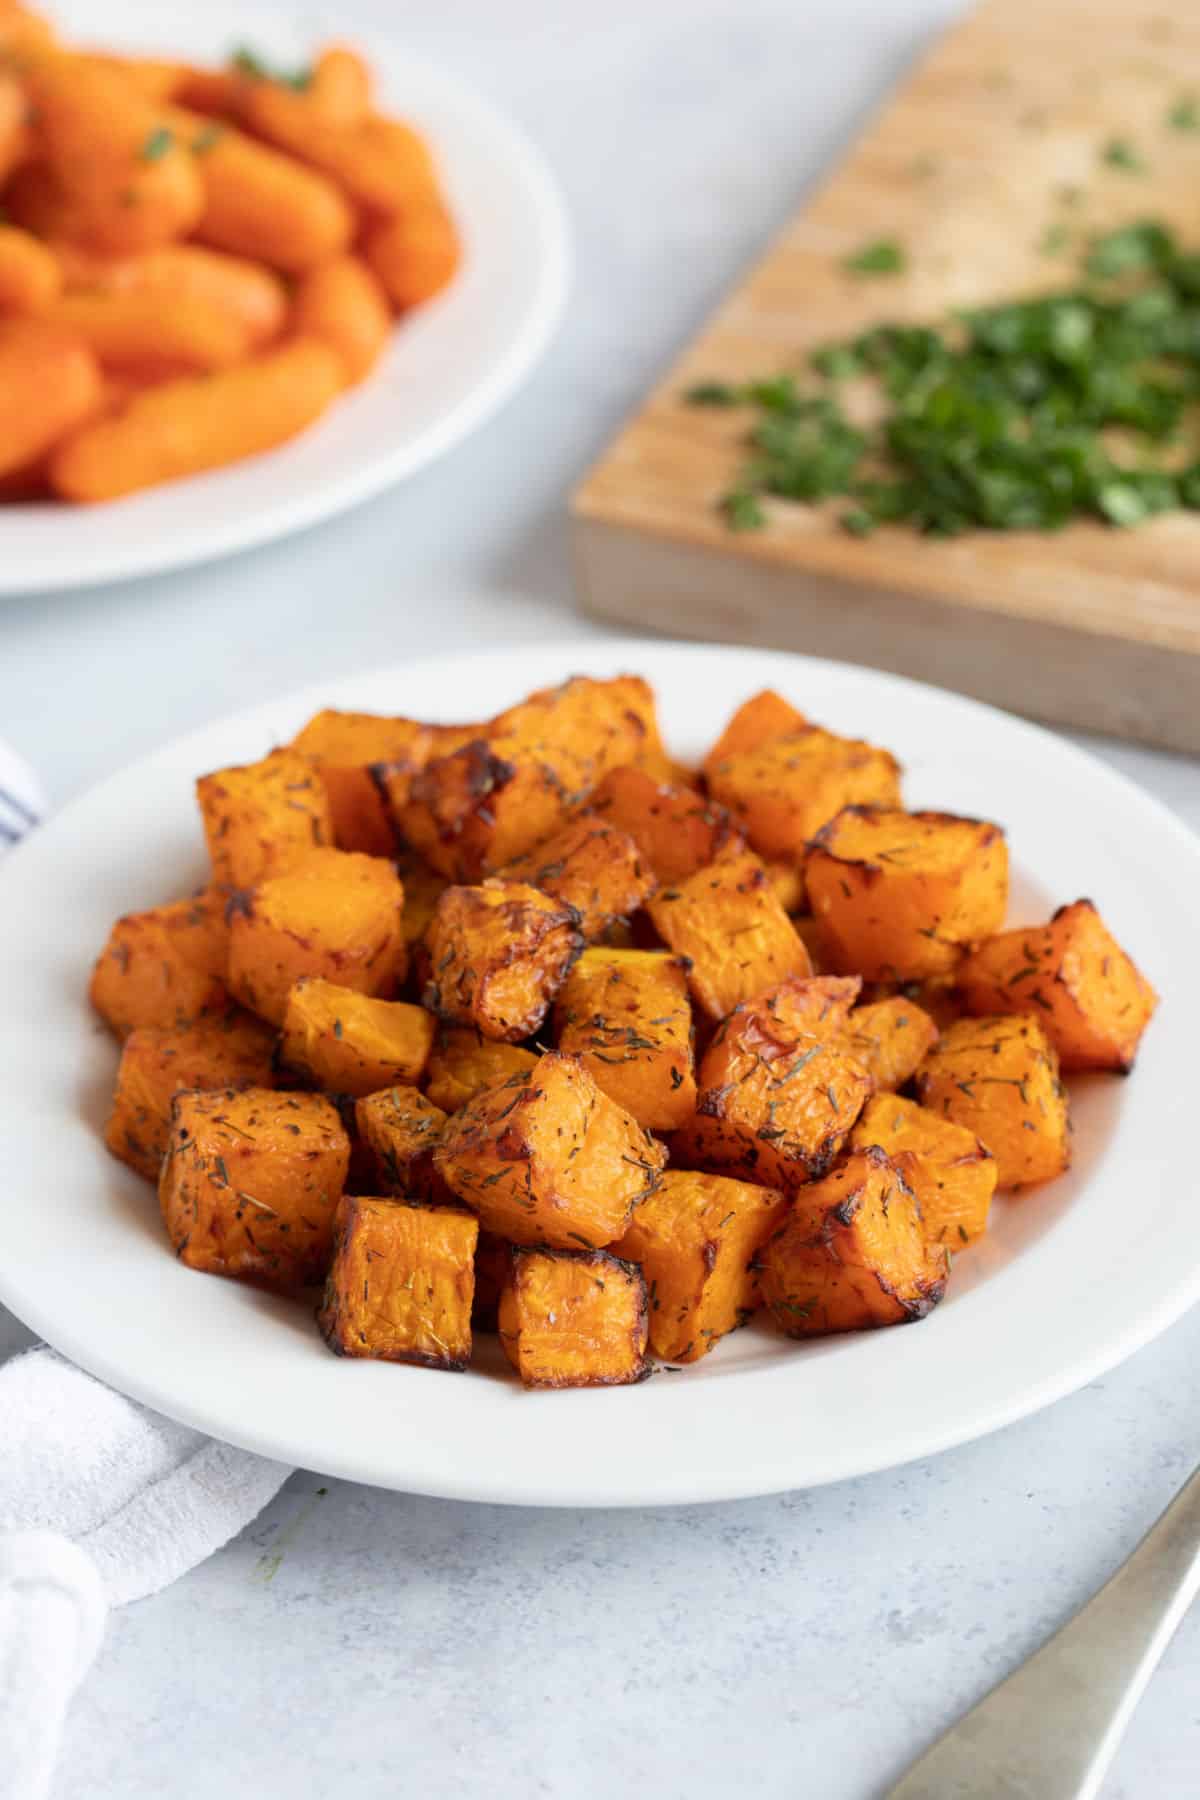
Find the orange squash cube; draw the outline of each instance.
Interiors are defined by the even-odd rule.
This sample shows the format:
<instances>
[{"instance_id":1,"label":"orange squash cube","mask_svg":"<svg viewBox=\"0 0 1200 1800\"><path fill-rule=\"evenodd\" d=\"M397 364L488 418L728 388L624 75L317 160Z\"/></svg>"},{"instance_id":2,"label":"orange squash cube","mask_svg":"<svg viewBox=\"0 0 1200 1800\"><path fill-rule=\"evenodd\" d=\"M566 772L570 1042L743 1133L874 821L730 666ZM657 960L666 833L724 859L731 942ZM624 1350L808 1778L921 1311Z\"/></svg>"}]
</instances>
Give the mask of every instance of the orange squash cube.
<instances>
[{"instance_id":1,"label":"orange squash cube","mask_svg":"<svg viewBox=\"0 0 1200 1800\"><path fill-rule=\"evenodd\" d=\"M782 1219L789 1202L779 1190L707 1173L667 1169L657 1190L636 1208L627 1231L614 1247L614 1254L640 1267L648 1285L650 1347L657 1357L675 1364L695 1361L706 1355L720 1338L745 1321L754 1310L757 1294L756 1256Z\"/></svg>"},{"instance_id":2,"label":"orange squash cube","mask_svg":"<svg viewBox=\"0 0 1200 1800\"><path fill-rule=\"evenodd\" d=\"M254 1089L180 1093L173 1101L168 1152L160 1174L159 1193L164 1222L178 1258L191 1268L246 1281L282 1292L293 1292L324 1277L332 1252L332 1221L349 1169L350 1143L336 1108L324 1097Z\"/></svg>"},{"instance_id":3,"label":"orange squash cube","mask_svg":"<svg viewBox=\"0 0 1200 1800\"><path fill-rule=\"evenodd\" d=\"M321 1088L350 1096L370 1095L392 1084L415 1085L422 1077L437 1029L431 1015L418 1005L381 1000L315 976L299 980L287 996L279 1050L281 1064Z\"/></svg>"},{"instance_id":4,"label":"orange squash cube","mask_svg":"<svg viewBox=\"0 0 1200 1800\"><path fill-rule=\"evenodd\" d=\"M603 1251L577 1252L541 1248L514 1252L499 1304L498 1330L505 1353L527 1387L554 1388L620 1385L639 1381L647 1372L645 1356L648 1335L647 1290L640 1270Z\"/></svg>"},{"instance_id":5,"label":"orange squash cube","mask_svg":"<svg viewBox=\"0 0 1200 1800\"><path fill-rule=\"evenodd\" d=\"M1107 928L1091 901L1084 899L1059 909L1046 926L1002 933L981 944L963 963L958 977L969 1011L974 1014L1029 1013L1036 1011L1066 1070L1092 1069L1126 1071L1132 1067L1140 1040L1157 1004L1157 994Z\"/></svg>"},{"instance_id":6,"label":"orange squash cube","mask_svg":"<svg viewBox=\"0 0 1200 1800\"><path fill-rule=\"evenodd\" d=\"M722 733L704 759L703 768L707 776L715 767L735 756L751 752L776 739L797 734L809 725L805 716L775 690L765 689L752 696L735 711Z\"/></svg>"},{"instance_id":7,"label":"orange squash cube","mask_svg":"<svg viewBox=\"0 0 1200 1800\"><path fill-rule=\"evenodd\" d=\"M667 952L596 948L585 951L560 990L554 1013L560 1051L578 1057L599 1088L647 1129L667 1132L681 1127L694 1112L696 1097L692 1019L685 962Z\"/></svg>"},{"instance_id":8,"label":"orange squash cube","mask_svg":"<svg viewBox=\"0 0 1200 1800\"><path fill-rule=\"evenodd\" d=\"M841 1043L853 1016L852 1010L861 990L861 983L858 977L793 976L738 1005L718 1027L710 1042L710 1049L718 1046L729 1033L743 1031L754 1017L777 1039L808 1034L825 1041Z\"/></svg>"},{"instance_id":9,"label":"orange squash cube","mask_svg":"<svg viewBox=\"0 0 1200 1800\"><path fill-rule=\"evenodd\" d=\"M513 1076L531 1071L538 1062L538 1054L517 1046L485 1039L475 1029L442 1025L439 1029L428 1061L425 1091L428 1099L447 1114L457 1112L483 1090L497 1085Z\"/></svg>"},{"instance_id":10,"label":"orange squash cube","mask_svg":"<svg viewBox=\"0 0 1200 1800\"><path fill-rule=\"evenodd\" d=\"M216 883L241 888L250 887L269 875L283 870L312 849L333 843L333 822L326 791L310 760L294 749L278 748L257 763L224 769L198 778L196 790Z\"/></svg>"},{"instance_id":11,"label":"orange squash cube","mask_svg":"<svg viewBox=\"0 0 1200 1800\"><path fill-rule=\"evenodd\" d=\"M202 1017L223 1014L234 1005L225 985L228 957L229 930L225 915L226 896L208 889L196 897L118 919L94 968L89 989L90 1003L120 1039L138 1028L170 1029L182 1027Z\"/></svg>"},{"instance_id":12,"label":"orange squash cube","mask_svg":"<svg viewBox=\"0 0 1200 1800\"><path fill-rule=\"evenodd\" d=\"M756 748L726 758L707 767L709 792L726 807L755 850L767 858L799 860L817 831L845 807L860 805L894 807L900 804L900 768L890 753L862 741L843 738L814 726L807 726L795 734L770 740Z\"/></svg>"},{"instance_id":13,"label":"orange squash cube","mask_svg":"<svg viewBox=\"0 0 1200 1800\"><path fill-rule=\"evenodd\" d=\"M875 1147L853 1153L820 1182L800 1191L785 1222L762 1252L761 1293L778 1326L789 1336L800 1338L906 1323L925 1317L943 1297L950 1266L945 1248L927 1241L916 1199L909 1183L910 1166L902 1153L893 1160Z\"/></svg>"},{"instance_id":14,"label":"orange squash cube","mask_svg":"<svg viewBox=\"0 0 1200 1800\"><path fill-rule=\"evenodd\" d=\"M585 941L596 942L611 926L635 912L657 885L631 836L599 818L586 813L568 823L537 847L506 865L501 874L509 883L525 883L565 903L576 911Z\"/></svg>"},{"instance_id":15,"label":"orange squash cube","mask_svg":"<svg viewBox=\"0 0 1200 1800\"><path fill-rule=\"evenodd\" d=\"M852 805L818 832L805 868L811 909L820 922L832 966L873 980L913 980L952 973L968 946L992 935L1003 923L1008 893L1008 853L1003 831L994 824L938 813L913 813Z\"/></svg>"},{"instance_id":16,"label":"orange squash cube","mask_svg":"<svg viewBox=\"0 0 1200 1800\"><path fill-rule=\"evenodd\" d=\"M170 1029L137 1028L125 1039L105 1141L111 1153L151 1181L156 1181L169 1140L171 1104L176 1092L273 1085L274 1034L259 1020L241 1012Z\"/></svg>"},{"instance_id":17,"label":"orange squash cube","mask_svg":"<svg viewBox=\"0 0 1200 1800\"><path fill-rule=\"evenodd\" d=\"M688 786L662 784L647 767L627 765L613 769L599 782L588 803L589 811L626 833L636 842L641 858L660 884L678 883L715 860L725 850L745 847L726 810L713 804Z\"/></svg>"},{"instance_id":18,"label":"orange squash cube","mask_svg":"<svg viewBox=\"0 0 1200 1800\"><path fill-rule=\"evenodd\" d=\"M914 1080L920 1105L974 1133L995 1158L999 1187L1022 1186L1050 1179L1064 1170L1070 1162L1070 1130L1067 1093L1060 1078L1058 1058L1037 1016L1008 1015L962 1020L947 1029L921 1065Z\"/></svg>"},{"instance_id":19,"label":"orange squash cube","mask_svg":"<svg viewBox=\"0 0 1200 1800\"><path fill-rule=\"evenodd\" d=\"M402 931L403 887L390 862L330 848L312 851L284 873L270 877L236 898L230 909L229 987L244 1005L277 1025L283 1021L288 995L297 981L310 975L371 996L389 994L405 973L408 954Z\"/></svg>"},{"instance_id":20,"label":"orange squash cube","mask_svg":"<svg viewBox=\"0 0 1200 1800\"><path fill-rule=\"evenodd\" d=\"M471 1322L478 1220L465 1209L423 1205L393 1198L346 1195L338 1206L334 1227L334 1252L317 1321L327 1343L337 1355L416 1364L432 1368L463 1370L471 1358Z\"/></svg>"},{"instance_id":21,"label":"orange squash cube","mask_svg":"<svg viewBox=\"0 0 1200 1800\"><path fill-rule=\"evenodd\" d=\"M422 766L434 749L434 730L414 720L326 709L313 716L292 741L291 747L316 766L329 802L334 842L340 849L385 857L395 854L396 836L393 822L370 770L373 764L411 762L412 769Z\"/></svg>"},{"instance_id":22,"label":"orange squash cube","mask_svg":"<svg viewBox=\"0 0 1200 1800\"><path fill-rule=\"evenodd\" d=\"M601 1091L576 1059L549 1052L535 1066L480 1094L448 1122L434 1154L435 1168L454 1193L477 1212L485 1229L516 1243L592 1248L605 1246L623 1234L634 1206L655 1188L667 1157L665 1148Z\"/></svg>"},{"instance_id":23,"label":"orange squash cube","mask_svg":"<svg viewBox=\"0 0 1200 1800\"><path fill-rule=\"evenodd\" d=\"M433 1154L446 1122L446 1114L411 1086L398 1085L357 1099L354 1118L359 1137L371 1155L380 1192L435 1201L447 1201L453 1197L434 1169Z\"/></svg>"},{"instance_id":24,"label":"orange squash cube","mask_svg":"<svg viewBox=\"0 0 1200 1800\"><path fill-rule=\"evenodd\" d=\"M851 1135L849 1147L859 1151L876 1145L894 1160L901 1152L912 1155L907 1177L917 1197L927 1240L956 1252L985 1233L997 1178L996 1162L971 1131L906 1099L883 1092L869 1101Z\"/></svg>"},{"instance_id":25,"label":"orange squash cube","mask_svg":"<svg viewBox=\"0 0 1200 1800\"><path fill-rule=\"evenodd\" d=\"M661 888L646 906L658 934L673 952L690 960L689 980L695 1002L712 1021L722 1018L739 1004L791 975L808 976L812 973L807 951L774 892L761 861L750 851L728 852L677 885Z\"/></svg>"},{"instance_id":26,"label":"orange squash cube","mask_svg":"<svg viewBox=\"0 0 1200 1800\"><path fill-rule=\"evenodd\" d=\"M850 1015L844 1040L847 1049L867 1069L878 1091L896 1091L911 1079L927 1053L937 1041L939 1033L934 1020L917 1005L899 996L857 1007Z\"/></svg>"},{"instance_id":27,"label":"orange squash cube","mask_svg":"<svg viewBox=\"0 0 1200 1800\"><path fill-rule=\"evenodd\" d=\"M424 1006L444 1020L475 1027L484 1037L516 1043L537 1031L558 988L584 946L575 909L530 885L492 879L477 887L449 887L440 898L425 938L430 971L423 993Z\"/></svg>"}]
</instances>

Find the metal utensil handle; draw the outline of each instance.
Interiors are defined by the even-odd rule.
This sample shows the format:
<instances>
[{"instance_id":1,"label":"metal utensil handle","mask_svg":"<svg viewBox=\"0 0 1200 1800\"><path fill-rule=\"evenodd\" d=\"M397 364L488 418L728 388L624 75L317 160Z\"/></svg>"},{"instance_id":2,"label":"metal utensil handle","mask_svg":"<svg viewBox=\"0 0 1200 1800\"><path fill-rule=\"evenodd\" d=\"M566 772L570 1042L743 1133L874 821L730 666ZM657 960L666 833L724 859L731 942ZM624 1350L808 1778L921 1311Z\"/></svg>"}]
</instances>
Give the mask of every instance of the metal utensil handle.
<instances>
[{"instance_id":1,"label":"metal utensil handle","mask_svg":"<svg viewBox=\"0 0 1200 1800\"><path fill-rule=\"evenodd\" d=\"M891 1791L888 1800L1075 1800L1093 1800L1135 1707L1155 1667L1200 1586L1200 1472L1198 1468L1120 1570L1094 1598L1039 1651L952 1727Z\"/></svg>"}]
</instances>

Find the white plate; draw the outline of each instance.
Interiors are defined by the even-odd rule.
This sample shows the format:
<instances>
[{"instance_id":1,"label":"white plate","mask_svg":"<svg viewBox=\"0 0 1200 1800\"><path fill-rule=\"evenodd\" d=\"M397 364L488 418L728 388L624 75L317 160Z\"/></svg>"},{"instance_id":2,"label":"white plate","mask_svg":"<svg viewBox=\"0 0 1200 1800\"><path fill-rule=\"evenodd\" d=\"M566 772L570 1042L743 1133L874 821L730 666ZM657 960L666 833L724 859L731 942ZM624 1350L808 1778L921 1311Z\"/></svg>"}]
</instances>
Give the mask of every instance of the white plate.
<instances>
[{"instance_id":1,"label":"white plate","mask_svg":"<svg viewBox=\"0 0 1200 1800\"><path fill-rule=\"evenodd\" d=\"M380 492L435 458L483 422L523 379L543 351L562 310L567 286L567 234L561 201L541 158L517 129L458 81L405 51L401 13L393 40L354 31L377 69L382 103L418 124L433 145L464 239L464 265L446 293L396 326L389 351L367 382L340 401L311 431L273 453L100 507L11 506L0 509L0 594L68 588L176 568L255 545L318 522ZM299 66L318 42L352 29L346 24L241 8L223 0L189 8L156 0L63 0L52 9L66 39L120 50L221 62L238 45L249 44L283 66Z\"/></svg>"},{"instance_id":2,"label":"white plate","mask_svg":"<svg viewBox=\"0 0 1200 1800\"><path fill-rule=\"evenodd\" d=\"M1200 843L1144 793L1062 741L992 709L887 675L782 654L615 641L435 660L319 687L200 731L110 780L48 823L0 867L0 1297L33 1328L95 1374L178 1419L277 1458L388 1487L486 1501L587 1505L701 1501L813 1485L886 1467L970 1439L1043 1406L1104 1372L1178 1317L1200 1293L1200 1213L1193 1162L1195 1029L1200 1007L1195 897L1200 890ZM83 993L90 966L115 915L186 892L205 870L189 783L199 771L260 755L322 704L406 712L451 720L481 716L571 672L641 671L656 684L671 748L696 757L742 698L771 683L819 722L887 744L905 763L907 801L997 819L1008 828L1014 861L1014 919L1034 921L1059 902L1090 894L1165 997L1133 1076L1073 1080L1077 1160L1067 1178L998 1205L989 1238L957 1262L946 1301L920 1325L796 1346L756 1325L732 1336L698 1366L624 1389L529 1394L501 1372L495 1340L484 1340L484 1373L456 1375L331 1357L304 1308L181 1267L168 1251L151 1188L108 1158L99 1140L117 1060L113 1044L88 1014Z\"/></svg>"}]
</instances>

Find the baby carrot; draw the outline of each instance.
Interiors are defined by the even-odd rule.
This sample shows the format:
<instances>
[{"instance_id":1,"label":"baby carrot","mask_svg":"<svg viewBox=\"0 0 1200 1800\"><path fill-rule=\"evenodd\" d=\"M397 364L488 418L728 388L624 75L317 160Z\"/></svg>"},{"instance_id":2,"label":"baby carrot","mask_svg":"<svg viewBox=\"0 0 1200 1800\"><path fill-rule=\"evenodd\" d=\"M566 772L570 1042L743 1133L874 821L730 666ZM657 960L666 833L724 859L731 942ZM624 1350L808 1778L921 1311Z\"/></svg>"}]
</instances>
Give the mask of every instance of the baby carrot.
<instances>
[{"instance_id":1,"label":"baby carrot","mask_svg":"<svg viewBox=\"0 0 1200 1800\"><path fill-rule=\"evenodd\" d=\"M59 447L50 461L50 478L57 493L72 501L93 502L115 499L157 484L210 470L275 447L305 429L330 405L344 383L339 355L319 340L299 338L232 369L204 379L179 379L132 398L118 415L86 426Z\"/></svg>"},{"instance_id":2,"label":"baby carrot","mask_svg":"<svg viewBox=\"0 0 1200 1800\"><path fill-rule=\"evenodd\" d=\"M31 234L17 227L0 223L0 313L34 313L46 307L58 296L62 283L59 264L51 251Z\"/></svg>"},{"instance_id":3,"label":"baby carrot","mask_svg":"<svg viewBox=\"0 0 1200 1800\"><path fill-rule=\"evenodd\" d=\"M116 259L95 257L69 244L55 242L52 247L61 267L67 293L154 294L172 302L182 299L203 301L239 321L244 329L249 347L258 347L280 334L287 312L286 292L278 276L260 263L193 244L170 245L139 257Z\"/></svg>"},{"instance_id":4,"label":"baby carrot","mask_svg":"<svg viewBox=\"0 0 1200 1800\"><path fill-rule=\"evenodd\" d=\"M298 334L316 337L331 345L341 357L347 381L354 385L366 377L382 352L390 336L391 318L387 298L377 278L361 259L347 255L322 265L301 279L293 303L292 324Z\"/></svg>"},{"instance_id":5,"label":"baby carrot","mask_svg":"<svg viewBox=\"0 0 1200 1800\"><path fill-rule=\"evenodd\" d=\"M365 258L378 276L393 305L400 311L428 299L445 287L454 274L460 260L460 245L454 222L437 197L415 205L370 230L364 244Z\"/></svg>"},{"instance_id":6,"label":"baby carrot","mask_svg":"<svg viewBox=\"0 0 1200 1800\"><path fill-rule=\"evenodd\" d=\"M104 369L155 370L165 374L213 370L229 366L247 356L250 346L243 322L210 301L185 295L174 297L168 306L158 292L137 291L121 293L66 293L48 309L47 317L87 343Z\"/></svg>"},{"instance_id":7,"label":"baby carrot","mask_svg":"<svg viewBox=\"0 0 1200 1800\"><path fill-rule=\"evenodd\" d=\"M75 337L39 319L23 318L0 322L0 477L33 462L94 411L101 393L100 373L91 351Z\"/></svg>"}]
</instances>

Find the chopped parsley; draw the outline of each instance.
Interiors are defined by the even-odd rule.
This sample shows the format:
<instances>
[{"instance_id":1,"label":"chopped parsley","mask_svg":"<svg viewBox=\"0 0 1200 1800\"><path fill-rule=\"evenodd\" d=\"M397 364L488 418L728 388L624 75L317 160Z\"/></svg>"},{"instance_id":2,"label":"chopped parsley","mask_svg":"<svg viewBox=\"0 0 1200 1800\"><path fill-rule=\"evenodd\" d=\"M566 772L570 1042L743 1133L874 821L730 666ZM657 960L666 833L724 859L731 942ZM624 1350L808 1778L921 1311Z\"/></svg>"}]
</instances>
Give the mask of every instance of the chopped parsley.
<instances>
[{"instance_id":1,"label":"chopped parsley","mask_svg":"<svg viewBox=\"0 0 1200 1800\"><path fill-rule=\"evenodd\" d=\"M302 92L312 84L312 69L307 67L291 72L272 68L252 47L240 46L230 56L230 67L236 72L254 80L269 80Z\"/></svg>"},{"instance_id":2,"label":"chopped parsley","mask_svg":"<svg viewBox=\"0 0 1200 1800\"><path fill-rule=\"evenodd\" d=\"M1135 148L1126 139L1114 138L1107 141L1101 150L1101 159L1108 166L1132 174L1142 174L1146 172L1146 165Z\"/></svg>"},{"instance_id":3,"label":"chopped parsley","mask_svg":"<svg viewBox=\"0 0 1200 1800\"><path fill-rule=\"evenodd\" d=\"M1167 113L1166 122L1171 129L1182 132L1200 132L1200 101L1195 94L1183 94L1175 101Z\"/></svg>"},{"instance_id":4,"label":"chopped parsley","mask_svg":"<svg viewBox=\"0 0 1200 1800\"><path fill-rule=\"evenodd\" d=\"M172 131L165 126L156 128L147 136L138 153L139 160L146 163L153 163L162 159L173 147L174 139Z\"/></svg>"},{"instance_id":5,"label":"chopped parsley","mask_svg":"<svg viewBox=\"0 0 1200 1800\"><path fill-rule=\"evenodd\" d=\"M881 238L865 245L843 259L842 268L852 275L865 276L894 275L903 272L907 265L907 259L903 248L896 240Z\"/></svg>"}]
</instances>

